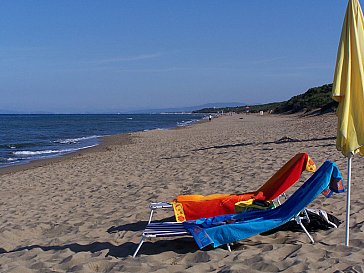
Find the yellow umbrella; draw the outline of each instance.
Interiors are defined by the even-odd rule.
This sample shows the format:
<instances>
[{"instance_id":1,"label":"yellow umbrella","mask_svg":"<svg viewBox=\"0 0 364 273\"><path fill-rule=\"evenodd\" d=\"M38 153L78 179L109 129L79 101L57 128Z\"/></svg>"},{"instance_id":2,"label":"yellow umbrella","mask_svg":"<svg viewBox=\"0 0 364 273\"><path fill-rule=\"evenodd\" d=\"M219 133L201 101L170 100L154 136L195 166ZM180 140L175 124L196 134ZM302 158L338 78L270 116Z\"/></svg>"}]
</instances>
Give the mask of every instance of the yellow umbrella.
<instances>
[{"instance_id":1,"label":"yellow umbrella","mask_svg":"<svg viewBox=\"0 0 364 273\"><path fill-rule=\"evenodd\" d=\"M333 85L332 98L340 103L337 111L338 121L337 138L336 145L338 150L342 151L343 155L348 157L348 173L346 227L346 245L349 246L349 226L350 204L350 190L351 168L351 163L353 155L357 153L364 156L364 58L364 25L363 14L358 0L349 0L343 26L338 50L336 66Z\"/></svg>"}]
</instances>

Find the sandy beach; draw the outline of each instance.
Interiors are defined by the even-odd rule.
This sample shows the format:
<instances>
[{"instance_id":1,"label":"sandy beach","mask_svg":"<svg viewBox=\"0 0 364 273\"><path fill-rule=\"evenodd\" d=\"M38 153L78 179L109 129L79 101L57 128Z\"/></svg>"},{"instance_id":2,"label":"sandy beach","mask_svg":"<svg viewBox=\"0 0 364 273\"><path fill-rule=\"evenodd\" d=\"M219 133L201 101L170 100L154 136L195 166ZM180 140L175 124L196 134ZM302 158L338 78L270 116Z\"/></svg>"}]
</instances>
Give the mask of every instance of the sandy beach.
<instances>
[{"instance_id":1,"label":"sandy beach","mask_svg":"<svg viewBox=\"0 0 364 273\"><path fill-rule=\"evenodd\" d=\"M179 129L149 131L109 137L98 147L56 159L35 162L27 165L0 170L0 211L2 220L0 224L0 272L195 272L364 272L364 189L362 181L364 175L363 158L354 157L352 169L351 247L344 247L345 223L337 229L312 233L316 243L312 246L304 233L281 231L266 236L258 235L235 244L231 253L225 248L199 250L191 236L178 239L156 239L146 242L135 260L131 256L139 242L141 233L147 222L149 214L148 203L155 201L169 201L179 194L200 194L244 192L256 189L275 173L282 165L297 153L307 151L318 167L327 159L337 163L345 178L347 174L347 160L335 147L337 118L332 114L310 117L242 114L244 115L225 116ZM331 198L318 197L309 207L324 209L344 222L346 194L336 194ZM174 216L170 210L160 210L154 219L165 219ZM311 175L304 171L302 179L290 192Z\"/></svg>"}]
</instances>

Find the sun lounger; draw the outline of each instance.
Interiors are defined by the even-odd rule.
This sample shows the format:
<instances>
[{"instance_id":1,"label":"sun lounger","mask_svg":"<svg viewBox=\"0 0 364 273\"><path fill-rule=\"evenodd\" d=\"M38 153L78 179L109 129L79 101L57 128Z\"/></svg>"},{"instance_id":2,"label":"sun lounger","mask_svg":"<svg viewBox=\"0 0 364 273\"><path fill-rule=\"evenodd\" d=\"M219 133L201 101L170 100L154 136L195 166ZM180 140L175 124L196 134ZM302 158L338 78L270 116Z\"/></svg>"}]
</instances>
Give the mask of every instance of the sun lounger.
<instances>
[{"instance_id":1,"label":"sun lounger","mask_svg":"<svg viewBox=\"0 0 364 273\"><path fill-rule=\"evenodd\" d=\"M301 173L305 170L313 172L315 171L316 167L314 163L310 158L307 153L299 153L292 158L263 185L255 191L241 194L215 194L206 196L198 195L181 195L171 202L157 202L149 204L150 214L148 224L152 221L153 214L158 209L174 209L177 222L182 222L186 220L192 220L204 217L211 217L219 215L235 213L234 208L235 203L251 199L266 200L275 200L300 179Z\"/></svg>"},{"instance_id":2,"label":"sun lounger","mask_svg":"<svg viewBox=\"0 0 364 273\"><path fill-rule=\"evenodd\" d=\"M153 222L148 224L146 228L143 232L142 238L138 246L133 255L135 258L140 249L146 238L172 237L179 236L191 236L191 233L185 229L183 223L179 222ZM227 243L227 247L230 252L231 250L229 243L228 245Z\"/></svg>"},{"instance_id":3,"label":"sun lounger","mask_svg":"<svg viewBox=\"0 0 364 273\"><path fill-rule=\"evenodd\" d=\"M324 193L327 197L331 195L331 192L344 192L342 177L335 163L330 161L326 161L304 184L281 205L273 209L226 215L209 218L204 218L193 221L188 221L181 223L167 222L169 223L150 223L144 231L140 242L136 250L133 255L134 258L140 249L146 238L150 238L170 236L192 235L200 248L211 245L215 247L232 243L276 228L284 224L293 219L298 223L309 237L311 242L315 242L302 223L302 219L301 212L304 212L306 206L314 200L320 193Z\"/></svg>"}]
</instances>

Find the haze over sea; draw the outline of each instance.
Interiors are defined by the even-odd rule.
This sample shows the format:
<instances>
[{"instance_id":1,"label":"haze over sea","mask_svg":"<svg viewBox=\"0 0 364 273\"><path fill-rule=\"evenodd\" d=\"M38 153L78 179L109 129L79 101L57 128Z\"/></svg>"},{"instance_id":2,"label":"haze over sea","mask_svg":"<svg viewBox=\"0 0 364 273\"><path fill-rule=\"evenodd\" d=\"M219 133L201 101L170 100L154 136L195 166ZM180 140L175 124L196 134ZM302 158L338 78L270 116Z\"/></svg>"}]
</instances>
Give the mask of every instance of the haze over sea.
<instances>
[{"instance_id":1,"label":"haze over sea","mask_svg":"<svg viewBox=\"0 0 364 273\"><path fill-rule=\"evenodd\" d=\"M157 129L165 129L188 125L197 121L204 116L200 114L121 114L99 115L78 115L0 115L0 167L4 167L19 164L27 163L34 160L59 156L82 149L95 146L100 142L100 137L115 134Z\"/></svg>"}]
</instances>

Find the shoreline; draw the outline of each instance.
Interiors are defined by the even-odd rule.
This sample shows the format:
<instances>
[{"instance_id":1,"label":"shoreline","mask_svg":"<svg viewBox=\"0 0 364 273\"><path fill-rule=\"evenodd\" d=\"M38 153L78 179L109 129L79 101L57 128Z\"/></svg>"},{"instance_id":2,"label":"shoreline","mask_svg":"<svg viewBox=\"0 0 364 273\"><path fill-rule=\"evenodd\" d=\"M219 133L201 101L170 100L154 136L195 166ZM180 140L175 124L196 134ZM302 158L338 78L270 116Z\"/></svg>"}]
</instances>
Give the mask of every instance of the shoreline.
<instances>
[{"instance_id":1,"label":"shoreline","mask_svg":"<svg viewBox=\"0 0 364 273\"><path fill-rule=\"evenodd\" d=\"M69 153L64 154L56 155L52 157L40 159L34 159L24 163L19 163L12 165L0 167L0 176L3 175L40 167L56 163L64 160L68 160L86 154L107 150L107 146L118 145L126 145L131 143L134 134L151 131L166 130L178 130L187 127L192 126L196 124L208 121L202 117L200 119L190 124L185 125L181 126L176 125L175 127L161 129L159 128L148 130L144 130L131 132L121 133L110 135L102 136L98 137L99 141L95 146L82 148Z\"/></svg>"},{"instance_id":2,"label":"shoreline","mask_svg":"<svg viewBox=\"0 0 364 273\"><path fill-rule=\"evenodd\" d=\"M172 128L146 130L124 133L117 134L99 137L100 142L93 147L85 148L72 152L48 158L40 159L35 159L29 162L25 163L20 163L12 166L0 167L0 176L41 167L51 165L60 162L65 161L79 157L87 154L101 152L109 150L109 146L117 145L121 146L131 144L133 139L135 139L137 134L159 131L180 130L200 124L204 123L209 122L207 118L201 118L201 119L188 125L171 127ZM280 118L308 118L311 116L303 116L299 114L292 114L286 115L276 114L272 114L268 116ZM212 120L224 117L232 117L225 114L221 116L215 116ZM247 114L242 113L240 114L236 114L234 115L245 117ZM248 115L259 116L259 113L251 113ZM332 115L331 113L326 115Z\"/></svg>"},{"instance_id":3,"label":"shoreline","mask_svg":"<svg viewBox=\"0 0 364 273\"><path fill-rule=\"evenodd\" d=\"M117 145L121 146L131 144L133 139L137 137L136 135L143 133L159 131L180 130L193 126L207 122L209 122L208 119L201 118L201 119L188 125L171 127L172 128L146 130L124 133L117 134L99 137L100 142L93 147L85 148L72 152L48 158L40 159L35 159L29 162L25 163L21 163L11 166L0 167L0 176L4 175L32 169L50 165L60 162L65 161L79 157L87 154L101 152L109 150L109 146ZM296 114L285 115L277 114L273 114L269 116L285 118L306 118L308 117ZM229 115L223 115L221 116L216 116L212 119L217 119L223 117L229 117ZM259 116L259 113L250 113L249 115ZM234 114L243 117L247 115L242 113L240 114Z\"/></svg>"},{"instance_id":4,"label":"shoreline","mask_svg":"<svg viewBox=\"0 0 364 273\"><path fill-rule=\"evenodd\" d=\"M137 132L127 133L118 134L107 136L100 137L100 143L95 146L78 150L73 152L53 157L49 158L40 159L36 159L26 163L3 167L0 168L0 176L2 175L9 174L32 169L36 168L51 165L63 161L65 161L79 157L87 154L100 152L107 151L108 147L114 145L121 145L119 146L126 145L132 143L132 134Z\"/></svg>"}]
</instances>

